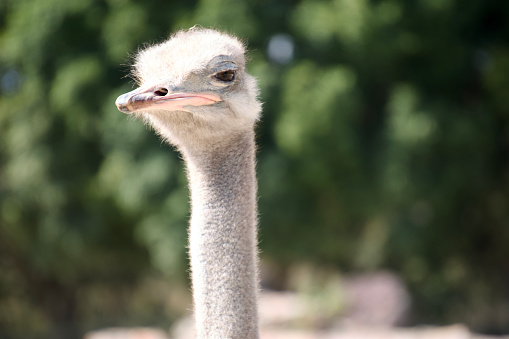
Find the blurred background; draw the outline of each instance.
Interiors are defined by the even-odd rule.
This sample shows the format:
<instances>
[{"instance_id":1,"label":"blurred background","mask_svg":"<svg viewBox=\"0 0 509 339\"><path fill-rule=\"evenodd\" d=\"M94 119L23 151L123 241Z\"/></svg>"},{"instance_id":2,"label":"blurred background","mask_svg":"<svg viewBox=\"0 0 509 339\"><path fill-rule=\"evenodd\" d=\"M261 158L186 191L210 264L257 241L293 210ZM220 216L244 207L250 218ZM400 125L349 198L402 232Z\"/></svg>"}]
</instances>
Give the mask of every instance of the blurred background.
<instances>
[{"instance_id":1,"label":"blurred background","mask_svg":"<svg viewBox=\"0 0 509 339\"><path fill-rule=\"evenodd\" d=\"M370 0L146 1L112 0L1 0L0 5L0 339L81 338L86 331L113 326L152 326L167 329L191 308L186 250L189 209L187 185L182 162L177 154L144 125L119 112L114 105L117 96L135 87L127 77L131 56L144 45L164 41L171 32L198 24L230 32L249 42L249 72L259 79L264 107L263 118L257 129L261 253L263 285L267 290L301 293L320 303L315 315L323 321L349 313L344 293L362 278L388 276L406 291L400 325L463 323L474 331L495 334L509 333L509 2L502 0Z\"/></svg>"}]
</instances>

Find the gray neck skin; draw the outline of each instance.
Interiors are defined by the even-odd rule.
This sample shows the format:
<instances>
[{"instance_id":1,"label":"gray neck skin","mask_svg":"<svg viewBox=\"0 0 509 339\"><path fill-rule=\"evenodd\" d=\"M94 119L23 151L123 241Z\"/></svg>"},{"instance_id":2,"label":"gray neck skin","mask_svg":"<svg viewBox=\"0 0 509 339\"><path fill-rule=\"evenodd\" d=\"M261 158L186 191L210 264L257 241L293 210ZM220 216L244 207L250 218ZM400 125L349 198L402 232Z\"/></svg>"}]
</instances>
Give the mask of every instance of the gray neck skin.
<instances>
[{"instance_id":1,"label":"gray neck skin","mask_svg":"<svg viewBox=\"0 0 509 339\"><path fill-rule=\"evenodd\" d=\"M187 165L191 194L192 213L190 228L190 252L197 338L235 338L251 339L258 338L257 304L258 282L256 188L254 131L248 131L215 145L210 145L202 152L196 150L183 152Z\"/></svg>"}]
</instances>

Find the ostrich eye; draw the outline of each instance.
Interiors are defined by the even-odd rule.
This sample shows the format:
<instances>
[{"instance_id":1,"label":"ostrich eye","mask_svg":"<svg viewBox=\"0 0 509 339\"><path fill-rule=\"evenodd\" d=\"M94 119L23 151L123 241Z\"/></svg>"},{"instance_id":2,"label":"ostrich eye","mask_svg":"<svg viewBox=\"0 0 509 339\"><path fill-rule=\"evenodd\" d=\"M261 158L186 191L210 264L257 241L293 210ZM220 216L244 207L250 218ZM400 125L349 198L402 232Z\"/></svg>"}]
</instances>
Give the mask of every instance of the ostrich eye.
<instances>
[{"instance_id":1,"label":"ostrich eye","mask_svg":"<svg viewBox=\"0 0 509 339\"><path fill-rule=\"evenodd\" d=\"M233 70L227 70L217 73L215 76L216 78L222 81L229 82L234 80L235 78L235 71Z\"/></svg>"}]
</instances>

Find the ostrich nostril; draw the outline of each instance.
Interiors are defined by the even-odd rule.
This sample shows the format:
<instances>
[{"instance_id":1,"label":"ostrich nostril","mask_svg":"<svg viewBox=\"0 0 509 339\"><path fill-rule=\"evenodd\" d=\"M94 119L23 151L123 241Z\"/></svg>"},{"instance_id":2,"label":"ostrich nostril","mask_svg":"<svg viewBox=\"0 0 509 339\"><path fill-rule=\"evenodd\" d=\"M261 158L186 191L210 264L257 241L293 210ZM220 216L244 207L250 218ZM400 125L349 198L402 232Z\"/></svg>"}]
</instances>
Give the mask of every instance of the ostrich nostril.
<instances>
[{"instance_id":1,"label":"ostrich nostril","mask_svg":"<svg viewBox=\"0 0 509 339\"><path fill-rule=\"evenodd\" d=\"M157 96L163 96L167 95L169 91L167 91L169 90L163 87L159 87L161 88L157 88L153 93Z\"/></svg>"}]
</instances>

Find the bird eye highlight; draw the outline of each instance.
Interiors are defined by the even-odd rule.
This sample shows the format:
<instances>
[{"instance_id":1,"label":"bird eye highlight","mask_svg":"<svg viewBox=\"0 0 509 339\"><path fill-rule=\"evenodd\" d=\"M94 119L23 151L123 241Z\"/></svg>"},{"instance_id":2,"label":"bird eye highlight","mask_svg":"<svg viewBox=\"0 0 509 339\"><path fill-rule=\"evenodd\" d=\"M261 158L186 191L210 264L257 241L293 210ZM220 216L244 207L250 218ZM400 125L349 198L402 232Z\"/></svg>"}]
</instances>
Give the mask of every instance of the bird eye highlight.
<instances>
[{"instance_id":1,"label":"bird eye highlight","mask_svg":"<svg viewBox=\"0 0 509 339\"><path fill-rule=\"evenodd\" d=\"M235 78L235 71L233 70L228 70L220 72L219 72L215 74L215 78L225 82L230 82L234 80Z\"/></svg>"}]
</instances>

